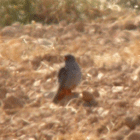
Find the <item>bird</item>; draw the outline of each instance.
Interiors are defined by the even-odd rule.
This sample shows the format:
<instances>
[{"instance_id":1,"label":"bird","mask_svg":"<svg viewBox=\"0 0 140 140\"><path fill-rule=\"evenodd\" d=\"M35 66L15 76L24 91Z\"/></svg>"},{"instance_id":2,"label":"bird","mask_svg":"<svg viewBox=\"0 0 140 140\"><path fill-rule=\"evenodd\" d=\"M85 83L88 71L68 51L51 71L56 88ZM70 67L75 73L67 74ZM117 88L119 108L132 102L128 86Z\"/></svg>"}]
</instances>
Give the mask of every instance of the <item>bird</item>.
<instances>
[{"instance_id":1,"label":"bird","mask_svg":"<svg viewBox=\"0 0 140 140\"><path fill-rule=\"evenodd\" d=\"M65 66L60 69L58 73L58 82L59 84L58 89L53 99L53 102L56 103L62 99L67 95L71 95L73 93L70 91L77 87L81 80L81 75L82 77L81 70L81 69L74 56L70 54L68 54L64 56L65 62Z\"/></svg>"}]
</instances>

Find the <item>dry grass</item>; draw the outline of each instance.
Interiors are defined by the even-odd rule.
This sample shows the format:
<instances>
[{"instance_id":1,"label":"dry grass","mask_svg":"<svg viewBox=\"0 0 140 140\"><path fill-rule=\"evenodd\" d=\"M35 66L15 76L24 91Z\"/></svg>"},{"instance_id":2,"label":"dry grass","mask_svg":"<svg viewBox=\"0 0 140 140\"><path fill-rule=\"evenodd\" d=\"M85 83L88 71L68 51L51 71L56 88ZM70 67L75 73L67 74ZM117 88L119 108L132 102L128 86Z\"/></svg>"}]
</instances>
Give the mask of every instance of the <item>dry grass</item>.
<instances>
[{"instance_id":1,"label":"dry grass","mask_svg":"<svg viewBox=\"0 0 140 140\"><path fill-rule=\"evenodd\" d=\"M17 139L21 140L28 139L39 140L50 139L63 140L68 139L79 140L83 140L87 139L92 140L101 140L124 139L127 137L133 132L140 130L139 103L140 94L139 89L139 77L140 65L139 57L140 53L139 48L140 43L139 42L140 35L139 30L139 16L132 10L129 15L126 10L122 11L112 11L112 14L106 15L106 17L94 20L91 22L78 21L69 24L65 21L61 21L59 24L45 25L44 26L40 23L33 22L30 24L22 25L19 23L15 23L8 27L2 28L0 32L0 97L1 101L0 112L0 138L4 140L11 139ZM83 75L81 84L76 89L74 93L79 95L80 94L89 95L88 98L83 97L71 98L67 97L58 104L53 104L51 101L57 87L57 73L63 62L63 54L72 53L76 58L82 69L82 73Z\"/></svg>"},{"instance_id":2,"label":"dry grass","mask_svg":"<svg viewBox=\"0 0 140 140\"><path fill-rule=\"evenodd\" d=\"M18 21L24 24L26 24L34 20L38 22L47 23L49 24L54 23L58 23L63 20L64 20L68 23L79 21L91 21L95 19L101 18L109 14L111 10L116 11L120 11L125 8L124 7L131 10L135 10L139 11L139 7L140 5L139 1L132 0L128 2L127 0L122 1L120 0L115 1L99 0L90 0L86 1L82 0L56 0L58 1L52 0L6 0L4 1L0 0L0 11L1 21L0 26L10 25L15 22Z\"/></svg>"}]
</instances>

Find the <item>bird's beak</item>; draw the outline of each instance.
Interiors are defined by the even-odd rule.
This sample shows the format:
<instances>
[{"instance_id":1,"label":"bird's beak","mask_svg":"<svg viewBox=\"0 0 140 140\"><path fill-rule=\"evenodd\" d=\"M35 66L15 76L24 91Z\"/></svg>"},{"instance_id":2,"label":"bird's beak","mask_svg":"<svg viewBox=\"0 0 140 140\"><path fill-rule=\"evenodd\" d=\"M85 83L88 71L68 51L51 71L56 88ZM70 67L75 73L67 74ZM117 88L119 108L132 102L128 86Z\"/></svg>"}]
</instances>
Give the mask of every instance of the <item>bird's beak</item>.
<instances>
[{"instance_id":1,"label":"bird's beak","mask_svg":"<svg viewBox=\"0 0 140 140\"><path fill-rule=\"evenodd\" d=\"M65 56L64 59L65 60L69 59Z\"/></svg>"}]
</instances>

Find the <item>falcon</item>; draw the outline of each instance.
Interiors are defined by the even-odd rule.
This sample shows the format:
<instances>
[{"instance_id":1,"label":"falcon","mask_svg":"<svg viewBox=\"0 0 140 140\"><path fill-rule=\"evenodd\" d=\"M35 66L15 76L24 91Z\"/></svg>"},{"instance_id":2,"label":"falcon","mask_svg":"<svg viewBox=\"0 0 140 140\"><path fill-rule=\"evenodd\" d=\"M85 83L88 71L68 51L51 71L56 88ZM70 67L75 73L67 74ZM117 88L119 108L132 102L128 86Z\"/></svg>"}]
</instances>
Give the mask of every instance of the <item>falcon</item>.
<instances>
[{"instance_id":1,"label":"falcon","mask_svg":"<svg viewBox=\"0 0 140 140\"><path fill-rule=\"evenodd\" d=\"M55 96L54 95L53 102L56 103L62 99L67 95L71 95L71 90L72 90L77 87L81 80L81 70L74 56L70 54L69 54L64 57L65 59L65 66L60 69L58 75L58 80L59 86Z\"/></svg>"}]
</instances>

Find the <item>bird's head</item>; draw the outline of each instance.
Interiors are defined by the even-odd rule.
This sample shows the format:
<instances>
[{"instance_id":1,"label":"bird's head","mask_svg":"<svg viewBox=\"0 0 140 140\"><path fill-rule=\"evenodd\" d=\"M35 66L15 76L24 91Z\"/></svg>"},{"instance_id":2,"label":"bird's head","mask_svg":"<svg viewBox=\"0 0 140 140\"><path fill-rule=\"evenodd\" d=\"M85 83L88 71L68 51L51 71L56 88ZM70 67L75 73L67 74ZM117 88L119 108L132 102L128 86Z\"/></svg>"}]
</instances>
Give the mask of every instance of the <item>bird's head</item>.
<instances>
[{"instance_id":1,"label":"bird's head","mask_svg":"<svg viewBox=\"0 0 140 140\"><path fill-rule=\"evenodd\" d=\"M69 54L68 54L64 56L66 62L67 61L75 61L75 57L73 55Z\"/></svg>"}]
</instances>

